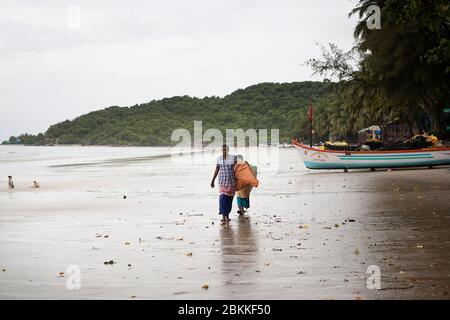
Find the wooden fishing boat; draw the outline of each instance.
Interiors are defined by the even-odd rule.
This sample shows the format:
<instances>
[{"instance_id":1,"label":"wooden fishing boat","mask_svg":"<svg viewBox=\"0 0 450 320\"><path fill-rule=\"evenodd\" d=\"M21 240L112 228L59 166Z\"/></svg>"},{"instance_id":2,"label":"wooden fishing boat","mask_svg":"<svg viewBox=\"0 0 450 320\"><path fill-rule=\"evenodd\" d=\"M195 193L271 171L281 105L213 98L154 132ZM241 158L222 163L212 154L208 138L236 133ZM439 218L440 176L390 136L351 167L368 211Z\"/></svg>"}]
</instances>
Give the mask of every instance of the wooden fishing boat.
<instances>
[{"instance_id":1,"label":"wooden fishing boat","mask_svg":"<svg viewBox=\"0 0 450 320\"><path fill-rule=\"evenodd\" d=\"M346 171L349 169L357 169L368 168L372 169L379 168L418 167L428 167L444 165L450 165L450 148L431 148L412 150L367 151L347 151L321 150L317 148L304 145L292 139L292 144L298 149L306 167L310 169L343 169Z\"/></svg>"}]
</instances>

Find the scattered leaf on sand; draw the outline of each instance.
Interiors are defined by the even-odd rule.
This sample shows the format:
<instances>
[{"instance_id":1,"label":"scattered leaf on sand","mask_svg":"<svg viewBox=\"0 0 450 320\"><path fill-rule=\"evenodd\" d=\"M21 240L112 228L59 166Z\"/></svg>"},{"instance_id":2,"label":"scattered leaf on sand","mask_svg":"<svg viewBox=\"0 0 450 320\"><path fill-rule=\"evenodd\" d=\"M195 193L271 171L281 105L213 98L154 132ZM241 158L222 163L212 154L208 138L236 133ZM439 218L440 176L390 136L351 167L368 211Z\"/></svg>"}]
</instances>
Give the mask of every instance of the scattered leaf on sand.
<instances>
[{"instance_id":1,"label":"scattered leaf on sand","mask_svg":"<svg viewBox=\"0 0 450 320\"><path fill-rule=\"evenodd\" d=\"M334 227L337 228L339 227L339 224L335 224Z\"/></svg>"},{"instance_id":2,"label":"scattered leaf on sand","mask_svg":"<svg viewBox=\"0 0 450 320\"><path fill-rule=\"evenodd\" d=\"M115 262L112 260L108 261L105 261L104 264L107 265L112 265L116 263L117 262Z\"/></svg>"},{"instance_id":3,"label":"scattered leaf on sand","mask_svg":"<svg viewBox=\"0 0 450 320\"><path fill-rule=\"evenodd\" d=\"M309 225L307 224L300 224L299 227L301 229L308 229L309 227Z\"/></svg>"},{"instance_id":4,"label":"scattered leaf on sand","mask_svg":"<svg viewBox=\"0 0 450 320\"><path fill-rule=\"evenodd\" d=\"M191 256L194 254L192 252L188 252L187 251L186 256Z\"/></svg>"},{"instance_id":5,"label":"scattered leaf on sand","mask_svg":"<svg viewBox=\"0 0 450 320\"><path fill-rule=\"evenodd\" d=\"M104 235L106 236L102 236L105 238L109 238L109 235Z\"/></svg>"},{"instance_id":6,"label":"scattered leaf on sand","mask_svg":"<svg viewBox=\"0 0 450 320\"><path fill-rule=\"evenodd\" d=\"M209 285L207 284L203 284L202 289L206 290L209 289Z\"/></svg>"},{"instance_id":7,"label":"scattered leaf on sand","mask_svg":"<svg viewBox=\"0 0 450 320\"><path fill-rule=\"evenodd\" d=\"M124 245L130 245L132 243L128 242L125 242Z\"/></svg>"},{"instance_id":8,"label":"scattered leaf on sand","mask_svg":"<svg viewBox=\"0 0 450 320\"><path fill-rule=\"evenodd\" d=\"M64 272L59 272L59 277L64 277Z\"/></svg>"}]
</instances>

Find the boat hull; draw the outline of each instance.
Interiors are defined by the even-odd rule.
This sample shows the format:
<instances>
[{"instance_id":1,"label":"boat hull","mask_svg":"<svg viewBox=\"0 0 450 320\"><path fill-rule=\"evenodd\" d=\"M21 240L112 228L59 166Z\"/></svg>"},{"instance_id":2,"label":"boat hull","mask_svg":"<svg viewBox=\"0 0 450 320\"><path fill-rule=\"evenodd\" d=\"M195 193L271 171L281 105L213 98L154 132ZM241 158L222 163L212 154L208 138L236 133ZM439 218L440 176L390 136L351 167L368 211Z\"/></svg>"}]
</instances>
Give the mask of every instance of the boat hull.
<instances>
[{"instance_id":1,"label":"boat hull","mask_svg":"<svg viewBox=\"0 0 450 320\"><path fill-rule=\"evenodd\" d=\"M417 167L425 167L445 165L450 165L450 148L440 148L413 150L370 151L341 151L321 150L303 145L293 140L292 143L299 151L306 167L310 169L343 169L386 168Z\"/></svg>"}]
</instances>

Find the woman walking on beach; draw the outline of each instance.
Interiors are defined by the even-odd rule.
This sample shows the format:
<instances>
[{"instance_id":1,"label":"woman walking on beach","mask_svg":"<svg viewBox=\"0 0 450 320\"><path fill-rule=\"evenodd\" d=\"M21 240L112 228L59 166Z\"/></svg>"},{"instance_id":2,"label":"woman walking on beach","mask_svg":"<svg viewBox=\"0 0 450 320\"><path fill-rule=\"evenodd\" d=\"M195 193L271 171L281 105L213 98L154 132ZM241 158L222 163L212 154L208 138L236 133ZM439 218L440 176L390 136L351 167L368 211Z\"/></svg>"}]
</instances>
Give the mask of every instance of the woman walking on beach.
<instances>
[{"instance_id":1,"label":"woman walking on beach","mask_svg":"<svg viewBox=\"0 0 450 320\"><path fill-rule=\"evenodd\" d=\"M211 187L214 188L215 186L215 180L218 174L219 176L219 212L223 217L221 221L223 223L227 223L230 221L229 217L229 213L231 212L233 200L236 190L236 181L234 172L234 168L236 161L236 157L229 154L229 146L225 144L222 147L222 155L218 157L216 167L211 183Z\"/></svg>"}]
</instances>

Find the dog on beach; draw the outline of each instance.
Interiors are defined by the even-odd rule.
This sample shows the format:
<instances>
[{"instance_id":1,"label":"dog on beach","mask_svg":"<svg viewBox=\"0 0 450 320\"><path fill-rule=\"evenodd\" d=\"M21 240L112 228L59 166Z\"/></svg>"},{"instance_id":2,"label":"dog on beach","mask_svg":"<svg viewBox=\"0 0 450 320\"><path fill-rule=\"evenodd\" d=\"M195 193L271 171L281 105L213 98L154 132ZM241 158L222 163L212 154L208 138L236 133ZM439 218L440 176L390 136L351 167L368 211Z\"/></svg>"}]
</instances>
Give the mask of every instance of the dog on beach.
<instances>
[{"instance_id":1,"label":"dog on beach","mask_svg":"<svg viewBox=\"0 0 450 320\"><path fill-rule=\"evenodd\" d=\"M8 176L8 185L9 189L13 189L15 188L13 180L12 181L12 176Z\"/></svg>"}]
</instances>

